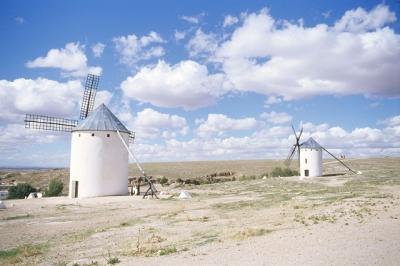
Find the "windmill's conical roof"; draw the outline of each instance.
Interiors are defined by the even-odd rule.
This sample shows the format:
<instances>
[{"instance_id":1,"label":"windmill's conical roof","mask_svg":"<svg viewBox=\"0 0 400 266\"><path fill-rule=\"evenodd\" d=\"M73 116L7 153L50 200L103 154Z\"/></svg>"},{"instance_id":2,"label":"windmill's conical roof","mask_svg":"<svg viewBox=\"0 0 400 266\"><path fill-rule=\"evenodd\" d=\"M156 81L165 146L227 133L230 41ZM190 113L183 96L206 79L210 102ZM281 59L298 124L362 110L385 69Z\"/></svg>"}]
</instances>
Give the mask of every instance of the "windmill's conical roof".
<instances>
[{"instance_id":1,"label":"windmill's conical roof","mask_svg":"<svg viewBox=\"0 0 400 266\"><path fill-rule=\"evenodd\" d=\"M72 131L118 131L122 132L131 133L119 120L103 103L92 112L90 113L88 117L80 122Z\"/></svg>"},{"instance_id":2,"label":"windmill's conical roof","mask_svg":"<svg viewBox=\"0 0 400 266\"><path fill-rule=\"evenodd\" d=\"M309 139L301 144L300 145L301 148L308 148L317 149L321 148L321 145L316 142L311 136Z\"/></svg>"}]
</instances>

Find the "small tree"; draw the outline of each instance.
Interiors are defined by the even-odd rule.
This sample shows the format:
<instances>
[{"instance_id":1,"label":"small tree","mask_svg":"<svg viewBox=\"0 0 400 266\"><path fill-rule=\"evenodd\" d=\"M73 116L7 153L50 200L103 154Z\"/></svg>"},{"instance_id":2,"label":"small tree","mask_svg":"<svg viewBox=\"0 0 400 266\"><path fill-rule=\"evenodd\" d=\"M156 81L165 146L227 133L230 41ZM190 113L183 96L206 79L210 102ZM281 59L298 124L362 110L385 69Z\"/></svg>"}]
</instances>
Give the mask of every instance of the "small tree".
<instances>
[{"instance_id":1,"label":"small tree","mask_svg":"<svg viewBox=\"0 0 400 266\"><path fill-rule=\"evenodd\" d=\"M159 180L161 181L159 181L161 185L163 185L167 183L168 181L168 179L164 176Z\"/></svg>"},{"instance_id":2,"label":"small tree","mask_svg":"<svg viewBox=\"0 0 400 266\"><path fill-rule=\"evenodd\" d=\"M11 199L23 199L28 196L31 192L35 192L37 190L30 185L31 184L25 183L20 183L15 186L9 188L8 193L9 191L8 198Z\"/></svg>"},{"instance_id":3,"label":"small tree","mask_svg":"<svg viewBox=\"0 0 400 266\"><path fill-rule=\"evenodd\" d=\"M277 176L283 177L294 176L298 175L298 171L294 170L289 169L291 168L286 168L276 167L276 169L275 167L271 173L271 176L274 177L279 177Z\"/></svg>"},{"instance_id":4,"label":"small tree","mask_svg":"<svg viewBox=\"0 0 400 266\"><path fill-rule=\"evenodd\" d=\"M60 179L54 178L50 181L48 188L48 189L45 190L45 197L51 197L58 196L62 193L63 187L64 186L62 181Z\"/></svg>"}]
</instances>

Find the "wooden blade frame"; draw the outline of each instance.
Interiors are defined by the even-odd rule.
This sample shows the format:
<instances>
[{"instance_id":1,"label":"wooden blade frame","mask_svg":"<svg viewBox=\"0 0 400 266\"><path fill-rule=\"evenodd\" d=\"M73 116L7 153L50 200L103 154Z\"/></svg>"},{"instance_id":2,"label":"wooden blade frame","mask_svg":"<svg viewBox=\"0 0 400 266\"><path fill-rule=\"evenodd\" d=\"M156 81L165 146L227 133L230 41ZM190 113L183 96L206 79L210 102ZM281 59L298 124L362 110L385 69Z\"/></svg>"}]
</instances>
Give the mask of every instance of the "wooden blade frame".
<instances>
[{"instance_id":1,"label":"wooden blade frame","mask_svg":"<svg viewBox=\"0 0 400 266\"><path fill-rule=\"evenodd\" d=\"M61 118L46 116L42 115L26 114L24 122L25 122L25 128L44 130L57 131L70 132L77 126L78 122L78 120L76 120Z\"/></svg>"},{"instance_id":2,"label":"wooden blade frame","mask_svg":"<svg viewBox=\"0 0 400 266\"><path fill-rule=\"evenodd\" d=\"M95 99L96 94L99 81L99 76L91 74L88 74L85 85L85 89L83 97L82 102L80 113L80 119L82 120L86 118L93 110Z\"/></svg>"}]
</instances>

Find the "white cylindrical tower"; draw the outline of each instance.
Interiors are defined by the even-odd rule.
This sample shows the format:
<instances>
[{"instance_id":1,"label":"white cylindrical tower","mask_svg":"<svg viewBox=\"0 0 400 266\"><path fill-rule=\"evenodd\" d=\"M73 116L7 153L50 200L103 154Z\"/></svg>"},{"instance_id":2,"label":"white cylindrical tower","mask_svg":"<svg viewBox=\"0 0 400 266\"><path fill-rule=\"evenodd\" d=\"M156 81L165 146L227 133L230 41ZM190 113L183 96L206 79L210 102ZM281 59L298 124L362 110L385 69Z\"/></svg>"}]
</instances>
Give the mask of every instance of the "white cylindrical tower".
<instances>
[{"instance_id":1,"label":"white cylindrical tower","mask_svg":"<svg viewBox=\"0 0 400 266\"><path fill-rule=\"evenodd\" d=\"M128 192L128 153L117 133L118 130L125 142L129 143L129 132L105 105L101 105L94 111L73 130L71 144L70 181L69 197L90 197L114 195L126 195Z\"/></svg>"},{"instance_id":2,"label":"white cylindrical tower","mask_svg":"<svg viewBox=\"0 0 400 266\"><path fill-rule=\"evenodd\" d=\"M323 172L322 163L322 147L312 138L311 138L300 145L300 173L301 179L307 177L313 177L322 176Z\"/></svg>"}]
</instances>

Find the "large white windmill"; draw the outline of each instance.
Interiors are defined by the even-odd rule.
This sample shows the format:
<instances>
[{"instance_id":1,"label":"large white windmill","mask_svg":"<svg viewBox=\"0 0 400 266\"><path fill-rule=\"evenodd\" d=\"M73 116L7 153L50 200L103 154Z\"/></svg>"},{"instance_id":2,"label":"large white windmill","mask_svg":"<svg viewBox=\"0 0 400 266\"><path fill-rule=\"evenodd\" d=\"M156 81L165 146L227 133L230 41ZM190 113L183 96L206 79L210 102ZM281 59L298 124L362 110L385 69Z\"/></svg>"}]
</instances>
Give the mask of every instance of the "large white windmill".
<instances>
[{"instance_id":1,"label":"large white windmill","mask_svg":"<svg viewBox=\"0 0 400 266\"><path fill-rule=\"evenodd\" d=\"M99 80L98 76L90 74L86 78L85 89L80 114L80 121L76 120L38 115L27 114L25 118L25 127L27 128L68 132L72 132L70 168L69 196L75 198L114 195L124 195L128 193L128 154L132 155L129 150L129 141L134 141L134 132L129 131L107 107L103 104L100 105L92 112Z\"/></svg>"},{"instance_id":2,"label":"large white windmill","mask_svg":"<svg viewBox=\"0 0 400 266\"><path fill-rule=\"evenodd\" d=\"M323 161L322 152L325 151L331 156L338 161L351 172L355 174L359 174L354 171L342 161L335 156L325 148L318 143L311 137L306 141L300 144L300 139L303 131L302 127L298 136L292 124L292 128L296 139L296 143L292 147L290 151L289 155L285 161L286 166L290 166L291 161L296 151L297 151L298 155L298 163L300 175L300 179L303 179L305 177L315 177L323 175Z\"/></svg>"}]
</instances>

